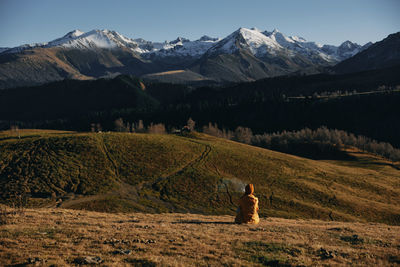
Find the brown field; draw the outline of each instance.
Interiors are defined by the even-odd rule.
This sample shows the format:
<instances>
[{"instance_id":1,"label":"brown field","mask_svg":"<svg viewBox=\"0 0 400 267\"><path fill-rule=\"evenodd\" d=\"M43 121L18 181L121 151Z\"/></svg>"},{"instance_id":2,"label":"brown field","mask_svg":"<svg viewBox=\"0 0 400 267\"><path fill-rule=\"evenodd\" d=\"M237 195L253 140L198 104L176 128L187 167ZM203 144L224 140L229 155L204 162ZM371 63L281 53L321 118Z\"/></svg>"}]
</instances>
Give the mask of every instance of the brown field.
<instances>
[{"instance_id":1,"label":"brown field","mask_svg":"<svg viewBox=\"0 0 400 267\"><path fill-rule=\"evenodd\" d=\"M24 266L29 263L44 266L66 266L82 264L85 257L100 256L103 266L271 266L397 266L400 262L400 227L376 223L340 222L330 222L315 220L268 218L262 218L259 225L234 225L232 216L211 216L171 213L167 214L119 213L115 214L61 209L28 209L13 215L9 214L7 222L0 226L0 266Z\"/></svg>"}]
</instances>

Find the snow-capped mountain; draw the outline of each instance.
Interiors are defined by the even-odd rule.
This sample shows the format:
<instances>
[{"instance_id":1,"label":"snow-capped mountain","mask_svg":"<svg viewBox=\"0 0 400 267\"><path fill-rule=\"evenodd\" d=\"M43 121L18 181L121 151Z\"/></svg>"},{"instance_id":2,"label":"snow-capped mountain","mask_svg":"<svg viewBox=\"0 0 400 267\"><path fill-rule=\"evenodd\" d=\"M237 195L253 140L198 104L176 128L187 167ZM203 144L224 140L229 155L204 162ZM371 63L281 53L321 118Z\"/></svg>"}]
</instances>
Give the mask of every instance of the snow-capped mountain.
<instances>
[{"instance_id":1,"label":"snow-capped mountain","mask_svg":"<svg viewBox=\"0 0 400 267\"><path fill-rule=\"evenodd\" d=\"M142 55L146 57L156 54L159 56L187 56L198 57L202 55L219 39L206 36L201 37L199 40L191 41L187 39L180 37L173 41L167 41L163 43L153 42L147 41L141 38L135 39L128 38L115 31L103 30L93 30L86 33L79 30L74 30L62 37L46 43L27 44L13 48L4 48L0 53L17 53L27 49L56 47L80 49L95 49L99 48L106 49L110 49L125 48Z\"/></svg>"},{"instance_id":2,"label":"snow-capped mountain","mask_svg":"<svg viewBox=\"0 0 400 267\"><path fill-rule=\"evenodd\" d=\"M204 36L197 40L191 41L185 38L179 37L175 40L162 43L148 41L140 38L134 39L128 38L115 31L105 30L93 30L85 33L79 30L75 30L68 33L62 37L46 43L27 44L12 48L1 48L0 53L17 53L27 49L57 47L81 49L92 49L101 48L110 49L125 48L146 58L151 57L183 56L184 57L199 57L206 53L225 53L229 54L233 53L239 49L248 49L254 56L261 57L267 54L271 55L275 55L280 52L284 52L289 55L294 56L298 53L306 57L316 63L333 63L341 61L356 54L366 48L354 43L347 41L339 46L327 45L321 45L314 42L308 42L303 38L295 36L286 36L277 30L271 32L265 31L261 31L255 28L250 29L244 28L240 28L225 38L221 39Z\"/></svg>"},{"instance_id":3,"label":"snow-capped mountain","mask_svg":"<svg viewBox=\"0 0 400 267\"><path fill-rule=\"evenodd\" d=\"M274 53L274 52L282 49L282 46L256 29L252 29L240 28L222 40L209 49L208 53L213 54L218 53L222 53L231 54L241 49L246 49L250 50L253 55L261 55L267 53Z\"/></svg>"},{"instance_id":4,"label":"snow-capped mountain","mask_svg":"<svg viewBox=\"0 0 400 267\"><path fill-rule=\"evenodd\" d=\"M150 54L154 56L159 56L163 57L170 56L199 57L203 55L209 48L220 40L217 38L213 38L206 36L204 36L199 39L194 41L189 41L191 40L185 38L179 37L175 40L170 42L165 42L160 49L156 48L152 50L145 53L146 55Z\"/></svg>"},{"instance_id":5,"label":"snow-capped mountain","mask_svg":"<svg viewBox=\"0 0 400 267\"><path fill-rule=\"evenodd\" d=\"M355 43L348 41L345 42L339 46L327 45L321 45L314 42L310 42L301 37L293 36L287 36L275 29L271 32L265 31L262 32L255 28L249 29L241 28L236 31L219 42L207 52L211 54L220 53L233 53L240 49L248 49L251 53L257 57L262 57L266 55L276 55L279 53L284 53L291 57L294 57L298 54L302 55L312 62L321 64L322 63L336 63L354 55L367 47L368 43L365 48Z\"/></svg>"},{"instance_id":6,"label":"snow-capped mountain","mask_svg":"<svg viewBox=\"0 0 400 267\"><path fill-rule=\"evenodd\" d=\"M181 80L190 79L207 79L219 82L251 81L267 77L290 74L294 72L309 73L321 72L325 67L333 65L356 54L366 48L369 44L363 46L347 41L339 46L317 44L296 36L287 36L277 30L269 31L262 31L255 28L240 28L223 39L204 36L194 41L181 37L171 41L159 42L154 42L138 38L128 38L115 31L105 30L94 30L87 32L76 30L72 31L61 37L45 43L27 44L12 48L0 48L0 88L25 85L38 84L66 78L87 79L102 77L112 77L119 74L132 74L138 76L150 74L164 73L154 77L162 77L179 73ZM15 56L6 56L12 52ZM21 53L28 50L28 53Z\"/></svg>"}]
</instances>

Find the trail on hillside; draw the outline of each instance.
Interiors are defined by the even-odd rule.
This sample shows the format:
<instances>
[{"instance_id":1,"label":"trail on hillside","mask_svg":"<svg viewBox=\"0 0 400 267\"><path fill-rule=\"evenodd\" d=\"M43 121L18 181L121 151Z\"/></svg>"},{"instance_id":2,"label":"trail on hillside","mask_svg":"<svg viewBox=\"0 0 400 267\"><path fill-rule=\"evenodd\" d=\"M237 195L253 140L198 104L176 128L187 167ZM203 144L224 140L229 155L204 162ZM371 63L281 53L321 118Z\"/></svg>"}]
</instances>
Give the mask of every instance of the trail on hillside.
<instances>
[{"instance_id":1,"label":"trail on hillside","mask_svg":"<svg viewBox=\"0 0 400 267\"><path fill-rule=\"evenodd\" d=\"M154 182L152 183L152 187L158 184L162 184L162 182L167 180L173 177L174 176L184 173L188 168L192 168L197 169L196 167L201 166L199 165L205 162L205 161L209 156L212 151L212 147L208 144L192 140L189 140L190 142L198 144L204 146L204 149L200 156L196 158L184 166L177 170L171 173L164 177L158 179ZM223 183L225 187L227 196L228 196L230 204L235 207L236 206L234 202L233 201L232 194L230 193L228 185L225 183ZM220 176L222 181L222 176L221 174L215 165L214 164L215 171L213 170L211 171L216 173L219 178ZM163 191L161 186L160 190L161 192ZM233 208L231 208L232 211L236 210ZM204 163L204 168L207 169L205 165Z\"/></svg>"},{"instance_id":2,"label":"trail on hillside","mask_svg":"<svg viewBox=\"0 0 400 267\"><path fill-rule=\"evenodd\" d=\"M209 155L212 150L211 146L207 144L202 143L191 140L189 141L191 142L202 145L204 146L204 150L199 157L198 157L181 168L173 173L168 175L166 178L171 177L175 175L183 173L184 171L190 167L194 167L197 164L199 164L205 160Z\"/></svg>"},{"instance_id":3,"label":"trail on hillside","mask_svg":"<svg viewBox=\"0 0 400 267\"><path fill-rule=\"evenodd\" d=\"M191 167L194 167L195 165L200 163L206 159L210 153L212 149L210 145L199 142L194 141L192 140L188 140L191 142L202 145L204 146L204 150L200 155L200 156L196 158L180 168L170 173L163 177L161 177L154 182L152 182L152 185L154 185L161 182L169 179L174 176L181 174L186 170Z\"/></svg>"},{"instance_id":4,"label":"trail on hillside","mask_svg":"<svg viewBox=\"0 0 400 267\"><path fill-rule=\"evenodd\" d=\"M212 150L210 145L195 141L189 140L191 142L204 146L204 149L200 155L188 163L173 172L161 177L154 181L146 182L142 183L138 185L134 186L130 184L123 182L120 178L117 165L107 147L104 140L104 135L98 138L100 146L104 154L113 167L114 176L118 179L119 187L107 193L90 196L84 196L76 195L60 203L51 204L50 208L55 206L65 208L71 207L75 205L90 201L106 199L107 197L114 196L119 196L123 197L127 199L137 199L140 195L140 193L144 187L153 188L155 185L167 180L174 176L184 173L188 168L192 168L197 165L204 161L209 155ZM165 200L152 198L151 201L160 201L164 204L168 204Z\"/></svg>"},{"instance_id":5,"label":"trail on hillside","mask_svg":"<svg viewBox=\"0 0 400 267\"><path fill-rule=\"evenodd\" d=\"M117 179L119 179L119 173L117 165L111 156L111 155L105 143L104 139L104 135L102 133L100 138L99 136L99 138L101 145L103 151L106 157L109 161L113 167L114 171L114 173Z\"/></svg>"},{"instance_id":6,"label":"trail on hillside","mask_svg":"<svg viewBox=\"0 0 400 267\"><path fill-rule=\"evenodd\" d=\"M90 196L75 195L75 194L71 196L67 199L61 202L52 203L49 207L55 207L53 206L65 208L71 207L75 205L91 201L105 199L110 196L121 195L119 194L122 190L124 193L124 195L129 195L126 193L132 194L133 193L137 195L137 191L136 188L121 181L119 174L118 168L116 163L112 157L105 143L103 134L95 136L103 153L112 166L112 170L114 174L120 185L118 189L111 191L107 193ZM129 190L134 189L135 190Z\"/></svg>"}]
</instances>

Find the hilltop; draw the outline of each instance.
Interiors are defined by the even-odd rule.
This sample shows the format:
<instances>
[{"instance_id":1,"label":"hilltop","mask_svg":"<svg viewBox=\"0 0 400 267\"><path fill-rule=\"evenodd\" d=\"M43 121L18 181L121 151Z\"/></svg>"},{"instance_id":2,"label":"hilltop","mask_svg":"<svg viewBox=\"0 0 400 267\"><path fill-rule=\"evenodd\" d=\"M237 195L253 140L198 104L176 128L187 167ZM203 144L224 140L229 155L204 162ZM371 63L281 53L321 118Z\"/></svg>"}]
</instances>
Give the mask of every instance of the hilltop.
<instances>
[{"instance_id":1,"label":"hilltop","mask_svg":"<svg viewBox=\"0 0 400 267\"><path fill-rule=\"evenodd\" d=\"M388 161L355 150L350 154L355 158L351 161L316 161L246 145L198 133L187 136L119 133L83 133L29 130L23 130L18 137L15 132L0 132L0 190L4 199L15 200L15 196L21 196L32 207L53 207L113 212L173 212L209 214L235 214L236 200L241 196L244 184L255 183L256 193L260 200L260 217L307 218L341 221L380 222L396 225L400 225L400 171Z\"/></svg>"}]
</instances>

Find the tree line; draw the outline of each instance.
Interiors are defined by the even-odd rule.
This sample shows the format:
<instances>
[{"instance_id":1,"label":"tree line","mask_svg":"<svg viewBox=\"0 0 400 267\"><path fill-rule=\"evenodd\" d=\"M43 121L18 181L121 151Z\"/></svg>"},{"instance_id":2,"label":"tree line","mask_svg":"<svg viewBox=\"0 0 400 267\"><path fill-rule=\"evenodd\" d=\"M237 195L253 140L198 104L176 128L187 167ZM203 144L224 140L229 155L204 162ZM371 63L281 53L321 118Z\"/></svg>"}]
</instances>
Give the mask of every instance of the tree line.
<instances>
[{"instance_id":1,"label":"tree line","mask_svg":"<svg viewBox=\"0 0 400 267\"><path fill-rule=\"evenodd\" d=\"M379 142L370 138L360 135L356 135L342 130L330 129L324 126L314 130L306 128L296 131L285 131L273 133L253 134L251 129L239 126L235 131L231 131L224 129L219 129L217 124L210 123L203 127L203 132L214 136L228 139L252 145L282 152L320 159L326 157L345 157L346 155L342 149L354 147L366 152L381 156L390 160L393 162L400 161L400 150L393 147L390 143L384 142Z\"/></svg>"},{"instance_id":2,"label":"tree line","mask_svg":"<svg viewBox=\"0 0 400 267\"><path fill-rule=\"evenodd\" d=\"M390 143L384 142L380 142L362 135L356 135L343 130L333 129L329 129L323 126L315 130L306 128L296 131L285 131L272 133L254 134L250 128L239 126L233 131L225 129L220 129L216 123L209 123L200 129L205 133L214 136L247 144L291 154L318 159L331 158L338 158L349 157L344 151L344 149L354 147L362 151L381 156L394 162L400 161L400 149L394 148ZM151 123L145 126L142 120L130 123L124 122L121 117L114 121L115 131L120 132L129 132L159 134L175 133L180 131L174 127L167 129L164 123ZM195 129L195 121L190 117L183 128L187 127L191 131ZM96 127L100 127L99 124L91 124L93 132Z\"/></svg>"},{"instance_id":3,"label":"tree line","mask_svg":"<svg viewBox=\"0 0 400 267\"><path fill-rule=\"evenodd\" d=\"M149 125L145 126L143 120L138 120L140 121L130 123L128 122L124 122L122 118L119 118L114 121L115 131L120 132L128 132L157 134L161 134L174 133L180 132L184 129L190 132L194 130L195 126L195 121L191 118L188 119L185 126L180 129L174 127L170 127L168 131L164 123L155 123L151 122ZM91 126L91 132L98 132L102 130L100 124L96 124L92 123Z\"/></svg>"}]
</instances>

